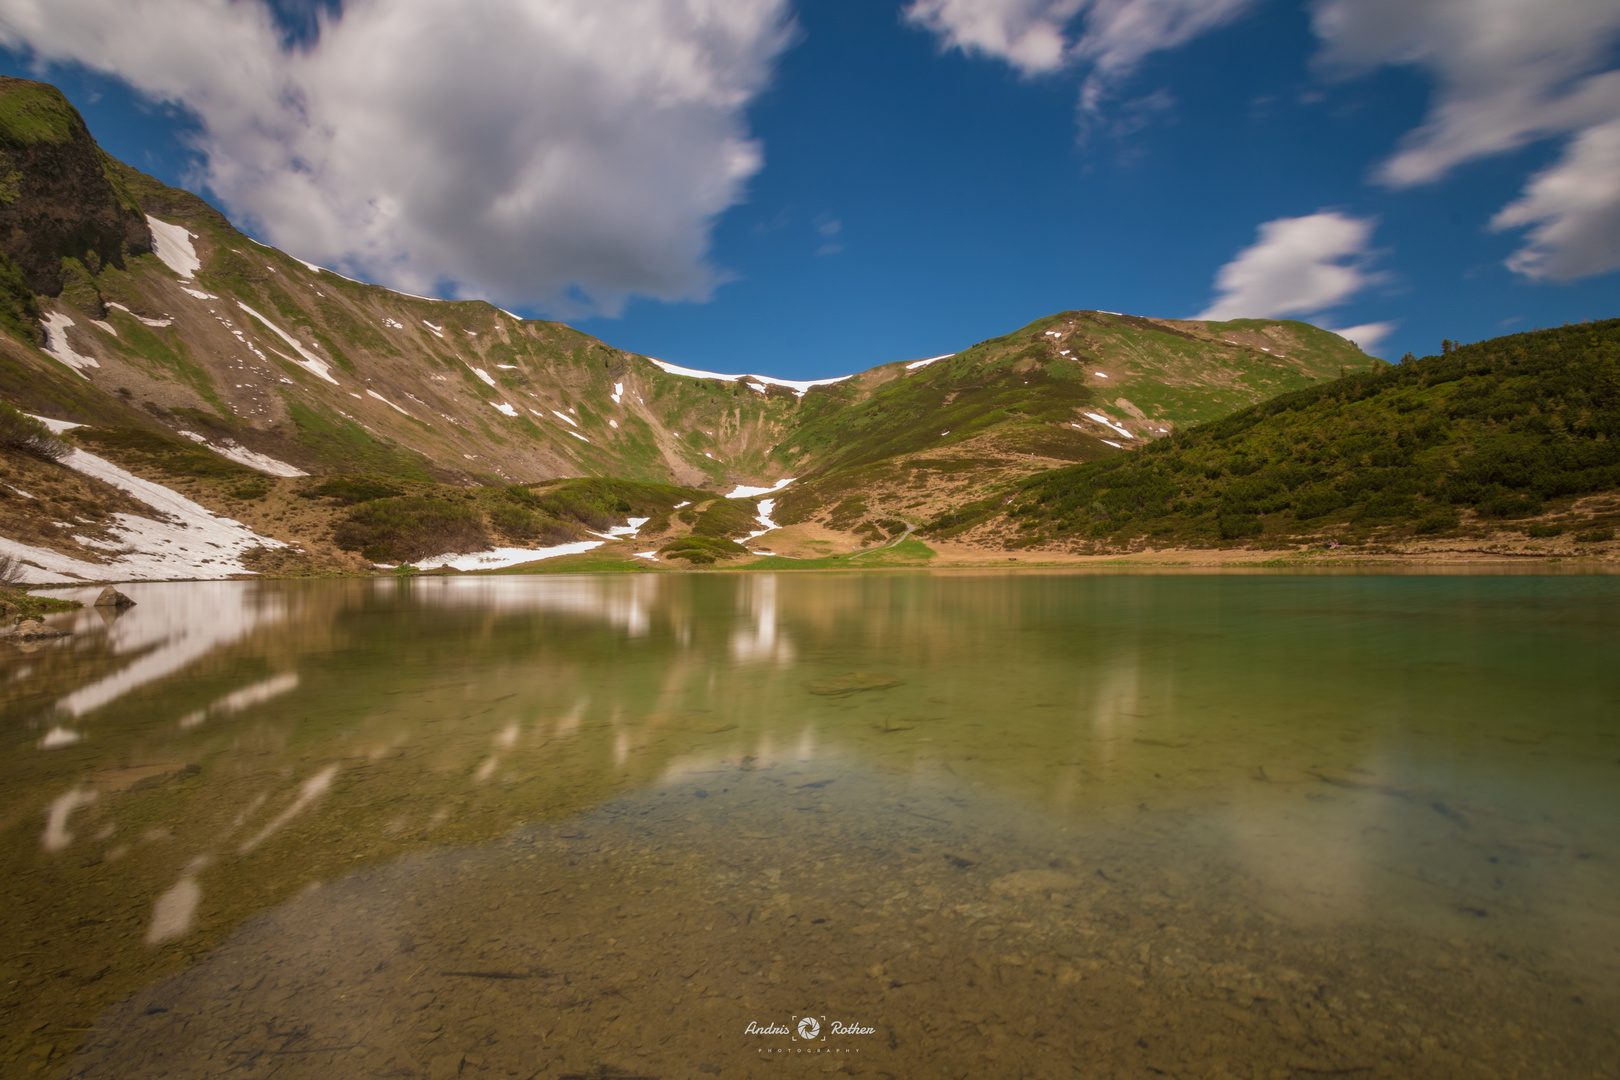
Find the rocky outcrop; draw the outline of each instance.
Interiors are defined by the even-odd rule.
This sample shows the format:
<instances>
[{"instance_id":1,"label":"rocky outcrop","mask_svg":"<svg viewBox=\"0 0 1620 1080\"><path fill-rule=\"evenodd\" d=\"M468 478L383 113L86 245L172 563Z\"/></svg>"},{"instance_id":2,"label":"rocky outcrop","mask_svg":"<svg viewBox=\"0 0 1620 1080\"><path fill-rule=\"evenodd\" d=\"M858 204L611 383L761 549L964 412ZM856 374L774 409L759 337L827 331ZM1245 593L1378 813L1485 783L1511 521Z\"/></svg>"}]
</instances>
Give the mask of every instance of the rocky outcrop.
<instances>
[{"instance_id":1,"label":"rocky outcrop","mask_svg":"<svg viewBox=\"0 0 1620 1080\"><path fill-rule=\"evenodd\" d=\"M134 606L136 602L111 586L106 586L93 603L93 607L104 608L123 609Z\"/></svg>"},{"instance_id":2,"label":"rocky outcrop","mask_svg":"<svg viewBox=\"0 0 1620 1080\"><path fill-rule=\"evenodd\" d=\"M55 86L0 76L0 247L19 269L29 290L54 297L64 289L63 259L75 259L93 276L106 263L121 267L128 256L151 251L152 239L143 214L111 160L95 143L80 115Z\"/></svg>"}]
</instances>

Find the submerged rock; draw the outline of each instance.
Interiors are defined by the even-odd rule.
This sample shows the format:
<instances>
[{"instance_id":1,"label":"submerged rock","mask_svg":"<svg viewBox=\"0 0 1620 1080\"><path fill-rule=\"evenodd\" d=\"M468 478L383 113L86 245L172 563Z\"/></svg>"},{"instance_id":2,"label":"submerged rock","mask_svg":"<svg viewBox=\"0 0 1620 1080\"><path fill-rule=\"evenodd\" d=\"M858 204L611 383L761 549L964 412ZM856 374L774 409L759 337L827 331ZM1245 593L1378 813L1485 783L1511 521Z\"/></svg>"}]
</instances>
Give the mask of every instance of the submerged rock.
<instances>
[{"instance_id":1,"label":"submerged rock","mask_svg":"<svg viewBox=\"0 0 1620 1080\"><path fill-rule=\"evenodd\" d=\"M69 636L70 632L46 625L35 619L24 619L13 628L7 636L14 640L25 641L32 641L64 637Z\"/></svg>"},{"instance_id":2,"label":"submerged rock","mask_svg":"<svg viewBox=\"0 0 1620 1080\"><path fill-rule=\"evenodd\" d=\"M860 692L885 689L903 685L903 681L890 675L870 672L855 672L849 674L806 681L803 685L810 693L823 696L845 696Z\"/></svg>"}]
</instances>

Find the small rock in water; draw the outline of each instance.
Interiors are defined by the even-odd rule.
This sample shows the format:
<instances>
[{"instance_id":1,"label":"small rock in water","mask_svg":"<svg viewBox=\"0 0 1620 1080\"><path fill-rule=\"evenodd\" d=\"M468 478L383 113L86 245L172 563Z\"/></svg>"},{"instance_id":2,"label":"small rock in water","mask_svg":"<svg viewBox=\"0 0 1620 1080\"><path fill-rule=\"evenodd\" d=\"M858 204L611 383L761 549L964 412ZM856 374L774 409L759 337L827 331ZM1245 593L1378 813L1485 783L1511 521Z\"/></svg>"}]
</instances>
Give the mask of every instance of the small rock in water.
<instances>
[{"instance_id":1,"label":"small rock in water","mask_svg":"<svg viewBox=\"0 0 1620 1080\"><path fill-rule=\"evenodd\" d=\"M804 683L805 687L810 693L823 696L845 696L860 692L885 689L903 685L903 681L889 675L871 672L855 672L841 676L810 680Z\"/></svg>"},{"instance_id":2,"label":"small rock in water","mask_svg":"<svg viewBox=\"0 0 1620 1080\"><path fill-rule=\"evenodd\" d=\"M110 607L120 609L127 608L135 605L136 602L110 585L105 587L93 604L94 607Z\"/></svg>"},{"instance_id":3,"label":"small rock in water","mask_svg":"<svg viewBox=\"0 0 1620 1080\"><path fill-rule=\"evenodd\" d=\"M1011 872L991 883L991 890L997 894L1013 896L1064 891L1078 887L1080 883L1077 877L1055 870L1034 869Z\"/></svg>"},{"instance_id":4,"label":"small rock in water","mask_svg":"<svg viewBox=\"0 0 1620 1080\"><path fill-rule=\"evenodd\" d=\"M709 794L707 790L699 788L694 791L695 797L702 798L707 798Z\"/></svg>"},{"instance_id":5,"label":"small rock in water","mask_svg":"<svg viewBox=\"0 0 1620 1080\"><path fill-rule=\"evenodd\" d=\"M68 636L70 632L47 626L35 619L24 619L11 631L9 636L16 640L31 641Z\"/></svg>"}]
</instances>

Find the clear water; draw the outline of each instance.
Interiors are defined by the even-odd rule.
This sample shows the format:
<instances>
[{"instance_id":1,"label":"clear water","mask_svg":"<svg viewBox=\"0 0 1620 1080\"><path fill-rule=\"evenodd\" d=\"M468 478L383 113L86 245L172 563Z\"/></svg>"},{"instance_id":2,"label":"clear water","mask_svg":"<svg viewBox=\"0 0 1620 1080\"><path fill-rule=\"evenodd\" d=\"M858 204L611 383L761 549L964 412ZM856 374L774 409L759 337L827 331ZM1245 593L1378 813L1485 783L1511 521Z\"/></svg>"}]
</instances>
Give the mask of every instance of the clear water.
<instances>
[{"instance_id":1,"label":"clear water","mask_svg":"<svg viewBox=\"0 0 1620 1080\"><path fill-rule=\"evenodd\" d=\"M74 636L32 647L4 646L0 819L6 913L0 924L0 1075L112 1077L741 1077L843 1072L879 1076L1544 1077L1620 1075L1620 577L1038 574L1029 573L495 578L129 585L138 606L115 618L92 609L57 618Z\"/></svg>"}]
</instances>

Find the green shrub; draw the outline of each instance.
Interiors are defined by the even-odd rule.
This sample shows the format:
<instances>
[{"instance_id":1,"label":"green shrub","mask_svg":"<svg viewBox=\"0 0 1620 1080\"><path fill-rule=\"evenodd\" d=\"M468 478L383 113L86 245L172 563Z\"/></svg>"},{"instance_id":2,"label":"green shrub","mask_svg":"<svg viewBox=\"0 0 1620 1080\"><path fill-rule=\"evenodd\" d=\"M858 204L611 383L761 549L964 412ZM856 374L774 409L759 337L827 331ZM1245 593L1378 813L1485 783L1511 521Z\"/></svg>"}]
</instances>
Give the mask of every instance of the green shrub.
<instances>
[{"instance_id":1,"label":"green shrub","mask_svg":"<svg viewBox=\"0 0 1620 1080\"><path fill-rule=\"evenodd\" d=\"M693 535L673 541L659 549L659 555L683 559L694 564L704 565L711 564L718 559L732 558L750 553L743 546L727 539Z\"/></svg>"},{"instance_id":2,"label":"green shrub","mask_svg":"<svg viewBox=\"0 0 1620 1080\"><path fill-rule=\"evenodd\" d=\"M44 460L59 461L72 449L68 444L54 437L44 423L24 413L7 403L0 402L0 446L19 451Z\"/></svg>"},{"instance_id":3,"label":"green shrub","mask_svg":"<svg viewBox=\"0 0 1620 1080\"><path fill-rule=\"evenodd\" d=\"M311 499L321 497L333 499L338 505L350 506L378 499L399 496L402 491L383 480L370 476L337 476L328 479L312 488L300 492L301 497Z\"/></svg>"},{"instance_id":4,"label":"green shrub","mask_svg":"<svg viewBox=\"0 0 1620 1080\"><path fill-rule=\"evenodd\" d=\"M1458 527L1460 523L1458 515L1454 512L1438 512L1425 517L1414 525L1414 532L1421 535L1430 535L1452 531Z\"/></svg>"},{"instance_id":5,"label":"green shrub","mask_svg":"<svg viewBox=\"0 0 1620 1080\"><path fill-rule=\"evenodd\" d=\"M1566 530L1565 526L1556 524L1547 524L1545 525L1532 525L1527 527L1525 531L1527 536L1540 538L1557 536L1563 534Z\"/></svg>"},{"instance_id":6,"label":"green shrub","mask_svg":"<svg viewBox=\"0 0 1620 1080\"><path fill-rule=\"evenodd\" d=\"M489 512L489 520L491 525L511 539L523 543L539 542L544 546L553 546L583 539L583 532L578 526L560 521L519 505L499 505Z\"/></svg>"},{"instance_id":7,"label":"green shrub","mask_svg":"<svg viewBox=\"0 0 1620 1080\"><path fill-rule=\"evenodd\" d=\"M1580 532L1574 538L1576 543L1595 543L1612 541L1615 537L1615 530L1611 527L1603 527Z\"/></svg>"},{"instance_id":8,"label":"green shrub","mask_svg":"<svg viewBox=\"0 0 1620 1080\"><path fill-rule=\"evenodd\" d=\"M344 550L356 550L373 562L407 563L442 554L480 551L492 546L484 516L475 506L429 497L396 497L374 500L359 505L334 529L334 540Z\"/></svg>"},{"instance_id":9,"label":"green shrub","mask_svg":"<svg viewBox=\"0 0 1620 1080\"><path fill-rule=\"evenodd\" d=\"M1263 531L1263 524L1258 518L1238 516L1220 517L1219 522L1220 537L1224 540L1231 540L1260 535Z\"/></svg>"},{"instance_id":10,"label":"green shrub","mask_svg":"<svg viewBox=\"0 0 1620 1080\"><path fill-rule=\"evenodd\" d=\"M272 483L268 478L257 477L248 480L228 490L227 494L232 498L251 501L266 498L272 489Z\"/></svg>"}]
</instances>

